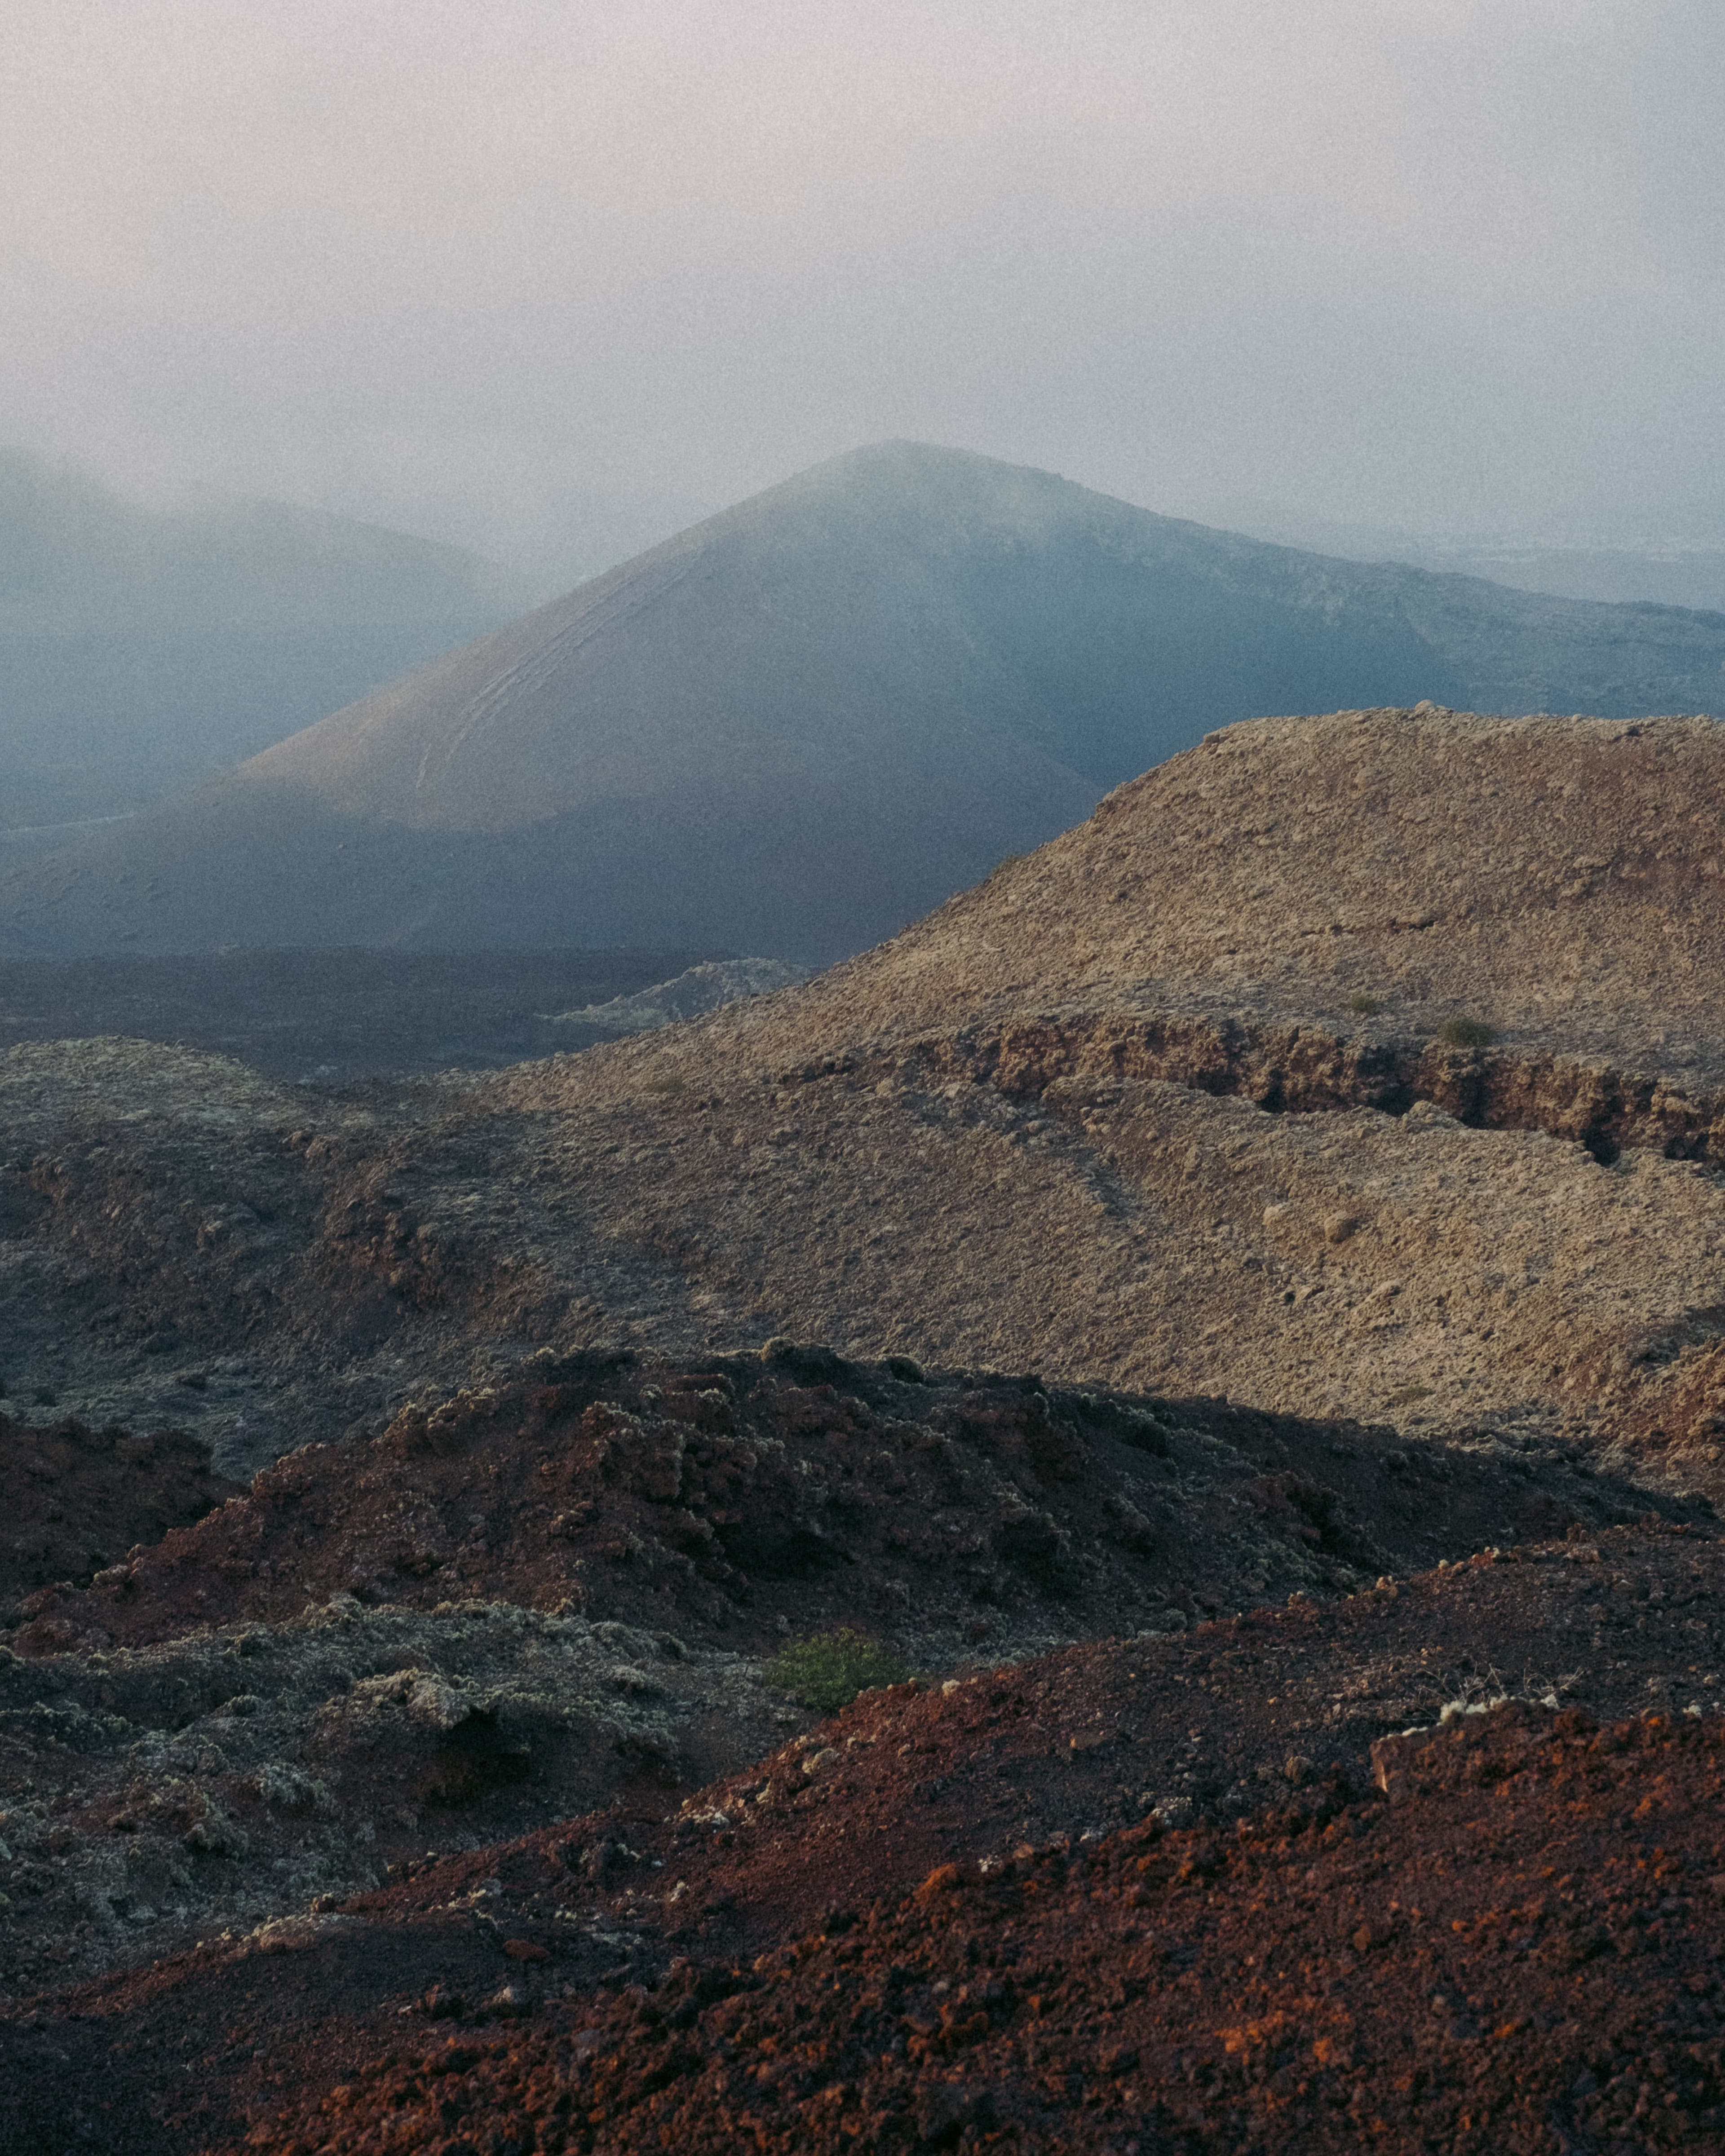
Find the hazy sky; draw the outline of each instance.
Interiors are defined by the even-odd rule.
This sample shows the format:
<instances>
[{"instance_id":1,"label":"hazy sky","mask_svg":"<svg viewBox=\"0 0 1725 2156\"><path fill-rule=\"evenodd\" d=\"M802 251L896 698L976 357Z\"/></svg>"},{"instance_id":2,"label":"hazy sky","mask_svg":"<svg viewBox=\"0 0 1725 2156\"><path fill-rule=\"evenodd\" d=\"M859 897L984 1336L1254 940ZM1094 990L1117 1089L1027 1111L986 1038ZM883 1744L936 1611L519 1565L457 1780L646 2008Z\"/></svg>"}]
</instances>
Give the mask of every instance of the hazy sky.
<instances>
[{"instance_id":1,"label":"hazy sky","mask_svg":"<svg viewBox=\"0 0 1725 2156\"><path fill-rule=\"evenodd\" d=\"M593 567L804 465L870 439L909 434L1046 466L1156 507L1219 517L1251 501L1412 527L1725 523L1725 7L1709 0L8 0L0 9L0 435L155 490L197 483L281 495L475 542L501 556Z\"/></svg>"}]
</instances>

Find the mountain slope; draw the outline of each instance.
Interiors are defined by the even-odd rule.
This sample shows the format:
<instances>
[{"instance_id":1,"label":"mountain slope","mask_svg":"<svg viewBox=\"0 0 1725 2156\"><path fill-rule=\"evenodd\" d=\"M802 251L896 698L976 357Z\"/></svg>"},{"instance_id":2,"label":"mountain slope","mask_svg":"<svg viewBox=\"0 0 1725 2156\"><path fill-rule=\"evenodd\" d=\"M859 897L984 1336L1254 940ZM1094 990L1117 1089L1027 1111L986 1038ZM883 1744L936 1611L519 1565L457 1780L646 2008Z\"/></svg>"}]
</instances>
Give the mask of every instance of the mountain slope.
<instances>
[{"instance_id":1,"label":"mountain slope","mask_svg":"<svg viewBox=\"0 0 1725 2156\"><path fill-rule=\"evenodd\" d=\"M1088 821L803 990L726 1021L751 1035L751 1054L807 1055L1037 1010L1183 1011L1336 1029L1384 1048L1413 1024L1428 1038L1445 1019L1472 1015L1521 1054L1598 1059L1657 1075L1664 1097L1725 1091L1725 725L1705 718L1500 720L1427 706L1237 725L1115 791Z\"/></svg>"},{"instance_id":2,"label":"mountain slope","mask_svg":"<svg viewBox=\"0 0 1725 2156\"><path fill-rule=\"evenodd\" d=\"M1159 517L1043 474L953 451L889 444L806 472L271 748L213 785L18 874L0 889L0 939L16 952L197 947L212 942L403 942L426 946L701 942L823 962L888 934L1014 853L1078 820L1102 792L1223 724L1257 712L1434 699L1512 709L1585 706L1606 715L1704 706L1725 665L1725 617L1546 599L1468 579L1324 559Z\"/></svg>"}]
</instances>

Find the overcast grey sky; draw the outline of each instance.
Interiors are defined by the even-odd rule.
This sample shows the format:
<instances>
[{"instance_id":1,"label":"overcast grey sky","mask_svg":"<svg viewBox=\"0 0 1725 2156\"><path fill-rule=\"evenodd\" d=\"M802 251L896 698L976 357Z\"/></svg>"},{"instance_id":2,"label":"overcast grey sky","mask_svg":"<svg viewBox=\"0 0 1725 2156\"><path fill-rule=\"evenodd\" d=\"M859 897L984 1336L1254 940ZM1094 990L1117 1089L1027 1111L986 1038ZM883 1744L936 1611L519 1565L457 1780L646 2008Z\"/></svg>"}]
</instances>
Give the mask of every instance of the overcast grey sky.
<instances>
[{"instance_id":1,"label":"overcast grey sky","mask_svg":"<svg viewBox=\"0 0 1725 2156\"><path fill-rule=\"evenodd\" d=\"M0 435L153 490L196 483L285 496L475 542L501 556L593 567L815 459L873 438L912 435L1040 465L1153 506L1219 518L1251 501L1412 527L1724 523L1725 8L1714 0L8 0L0 10Z\"/></svg>"}]
</instances>

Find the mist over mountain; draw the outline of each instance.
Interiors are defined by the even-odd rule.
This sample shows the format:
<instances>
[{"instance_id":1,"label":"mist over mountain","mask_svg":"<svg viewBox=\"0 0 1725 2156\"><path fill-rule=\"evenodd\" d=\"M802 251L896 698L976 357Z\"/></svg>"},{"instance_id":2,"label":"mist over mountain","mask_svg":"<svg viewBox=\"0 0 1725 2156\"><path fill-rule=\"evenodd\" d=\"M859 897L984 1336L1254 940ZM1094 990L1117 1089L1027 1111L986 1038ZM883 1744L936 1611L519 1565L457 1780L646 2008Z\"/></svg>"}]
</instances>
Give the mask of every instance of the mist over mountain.
<instances>
[{"instance_id":1,"label":"mist over mountain","mask_svg":"<svg viewBox=\"0 0 1725 2156\"><path fill-rule=\"evenodd\" d=\"M1106 790L1235 720L1258 714L1438 702L1489 711L1697 711L1722 701L1725 615L1543 598L1471 578L1320 557L1160 516L1040 472L957 451L896 443L855 452L753 498L311 726L194 792L13 871L0 886L0 941L14 953L357 942L436 948L706 943L819 963L878 941L1020 850L1080 820Z\"/></svg>"},{"instance_id":2,"label":"mist over mountain","mask_svg":"<svg viewBox=\"0 0 1725 2156\"><path fill-rule=\"evenodd\" d=\"M506 575L465 551L364 523L264 501L179 513L141 508L73 470L12 451L0 451L0 831L125 813L239 761L367 690L507 619L518 603Z\"/></svg>"}]
</instances>

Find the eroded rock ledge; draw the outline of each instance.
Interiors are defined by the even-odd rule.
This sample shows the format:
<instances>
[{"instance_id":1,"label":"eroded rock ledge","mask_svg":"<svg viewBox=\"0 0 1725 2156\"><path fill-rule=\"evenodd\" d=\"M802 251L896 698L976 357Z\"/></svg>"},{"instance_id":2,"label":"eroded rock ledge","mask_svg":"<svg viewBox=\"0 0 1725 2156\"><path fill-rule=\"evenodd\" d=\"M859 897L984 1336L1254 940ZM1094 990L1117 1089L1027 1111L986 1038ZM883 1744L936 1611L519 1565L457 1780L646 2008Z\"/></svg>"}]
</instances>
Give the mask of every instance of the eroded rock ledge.
<instances>
[{"instance_id":1,"label":"eroded rock ledge","mask_svg":"<svg viewBox=\"0 0 1725 2156\"><path fill-rule=\"evenodd\" d=\"M1425 1100L1471 1127L1544 1132L1580 1143L1604 1163L1630 1147L1712 1165L1725 1160L1725 1096L1701 1088L1689 1092L1667 1077L1552 1054L1509 1048L1455 1049L1434 1039L1347 1039L1308 1023L1166 1012L1137 1014L1055 1012L915 1040L897 1050L892 1061L930 1080L963 1076L1016 1098L1039 1098L1056 1081L1159 1080L1214 1096L1245 1096L1270 1112L1321 1112L1364 1107L1396 1115ZM811 1078L836 1066L829 1062L784 1075Z\"/></svg>"}]
</instances>

